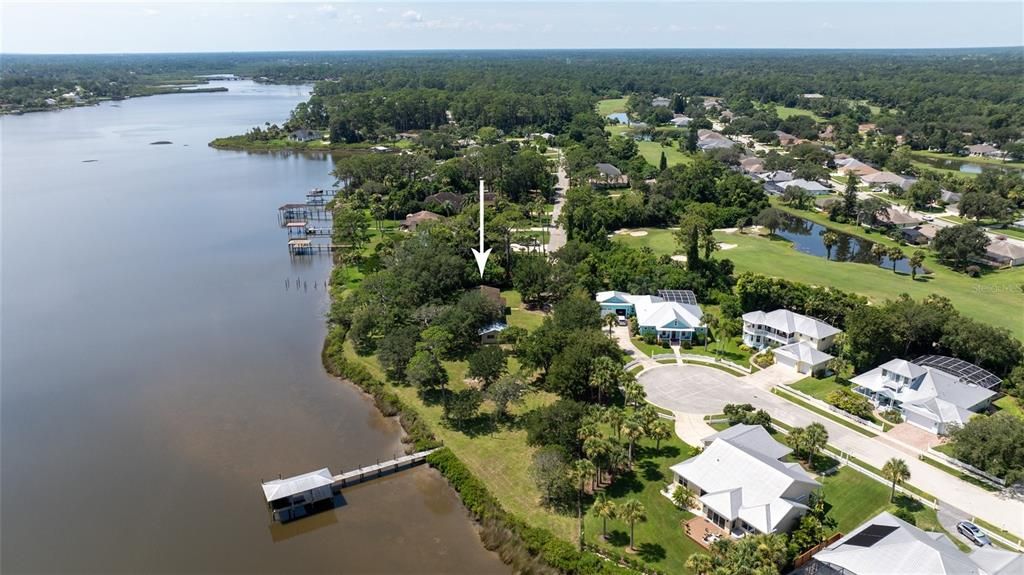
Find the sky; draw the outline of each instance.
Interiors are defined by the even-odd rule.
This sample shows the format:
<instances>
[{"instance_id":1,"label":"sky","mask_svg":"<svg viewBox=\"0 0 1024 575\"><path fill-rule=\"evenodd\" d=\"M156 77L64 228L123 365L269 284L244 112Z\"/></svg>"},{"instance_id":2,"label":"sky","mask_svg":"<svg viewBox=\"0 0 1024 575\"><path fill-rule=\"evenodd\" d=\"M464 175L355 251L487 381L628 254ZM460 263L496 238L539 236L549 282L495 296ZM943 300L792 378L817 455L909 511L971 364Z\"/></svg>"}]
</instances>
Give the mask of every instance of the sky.
<instances>
[{"instance_id":1,"label":"sky","mask_svg":"<svg viewBox=\"0 0 1024 575\"><path fill-rule=\"evenodd\" d=\"M0 1L0 53L87 53L336 50L672 48L944 48L1024 45L1024 1L1002 0L969 2L908 0L904 2L816 0L810 1L730 0L702 1L683 0L658 2L624 1L554 2L537 0L457 1L234 2L184 1Z\"/></svg>"}]
</instances>

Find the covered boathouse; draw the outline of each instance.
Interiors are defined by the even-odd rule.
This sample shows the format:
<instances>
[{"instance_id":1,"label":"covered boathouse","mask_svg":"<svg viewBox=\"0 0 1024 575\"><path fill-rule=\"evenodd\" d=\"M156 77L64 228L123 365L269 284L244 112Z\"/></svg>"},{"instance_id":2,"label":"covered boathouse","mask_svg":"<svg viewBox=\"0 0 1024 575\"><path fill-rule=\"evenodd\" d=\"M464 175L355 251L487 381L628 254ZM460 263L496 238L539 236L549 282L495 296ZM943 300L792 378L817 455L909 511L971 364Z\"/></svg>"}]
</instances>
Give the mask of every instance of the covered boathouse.
<instances>
[{"instance_id":1,"label":"covered boathouse","mask_svg":"<svg viewBox=\"0 0 1024 575\"><path fill-rule=\"evenodd\" d=\"M306 515L310 510L310 506L320 502L326 502L333 499L333 476L327 467L318 470L291 477L263 482L262 486L268 507L273 513L275 520L284 522Z\"/></svg>"}]
</instances>

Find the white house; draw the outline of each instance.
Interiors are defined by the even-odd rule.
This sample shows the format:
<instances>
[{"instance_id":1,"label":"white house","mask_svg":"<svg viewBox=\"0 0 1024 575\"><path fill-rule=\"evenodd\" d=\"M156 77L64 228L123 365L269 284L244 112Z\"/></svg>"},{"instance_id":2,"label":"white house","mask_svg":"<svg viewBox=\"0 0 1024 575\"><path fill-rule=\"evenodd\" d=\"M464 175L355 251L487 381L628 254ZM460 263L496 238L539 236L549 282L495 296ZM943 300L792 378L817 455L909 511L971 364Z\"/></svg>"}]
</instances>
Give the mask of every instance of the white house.
<instances>
[{"instance_id":1,"label":"white house","mask_svg":"<svg viewBox=\"0 0 1024 575\"><path fill-rule=\"evenodd\" d=\"M871 173L862 176L862 182L870 185L874 188L882 188L891 184L897 185L903 189L907 189L910 185L916 181L914 178L910 178L886 171Z\"/></svg>"},{"instance_id":2,"label":"white house","mask_svg":"<svg viewBox=\"0 0 1024 575\"><path fill-rule=\"evenodd\" d=\"M663 97L656 97L652 99L651 104L652 107L667 107L671 104L671 100L667 98Z\"/></svg>"},{"instance_id":3,"label":"white house","mask_svg":"<svg viewBox=\"0 0 1024 575\"><path fill-rule=\"evenodd\" d=\"M998 378L982 369L960 360L938 356L922 358L928 364L932 358L943 358L948 364L948 369L965 375L959 376L930 365L922 365L901 359L893 359L865 373L856 376L851 379L855 391L867 397L873 404L883 409L896 409L902 413L907 422L936 434L947 434L953 426L962 426L974 413L985 410L996 393L985 385L998 386Z\"/></svg>"},{"instance_id":4,"label":"white house","mask_svg":"<svg viewBox=\"0 0 1024 575\"><path fill-rule=\"evenodd\" d=\"M760 426L736 426L704 440L707 446L702 453L671 467L673 482L669 487L670 494L678 485L691 490L696 497L706 518L720 529L735 536L741 536L747 533L775 533L789 531L806 511L809 495L821 486L797 464L779 461L791 450L777 442Z\"/></svg>"},{"instance_id":5,"label":"white house","mask_svg":"<svg viewBox=\"0 0 1024 575\"><path fill-rule=\"evenodd\" d=\"M793 187L798 187L803 189L813 195L825 195L829 194L833 191L829 188L816 181L811 181L804 179L794 179L777 184L784 190Z\"/></svg>"},{"instance_id":6,"label":"white house","mask_svg":"<svg viewBox=\"0 0 1024 575\"><path fill-rule=\"evenodd\" d=\"M842 331L823 321L784 309L778 309L771 312L755 311L743 314L743 344L758 349L772 348L777 362L794 368L800 373L810 374L819 373L825 370L832 356L825 352L833 345L835 338Z\"/></svg>"},{"instance_id":7,"label":"white house","mask_svg":"<svg viewBox=\"0 0 1024 575\"><path fill-rule=\"evenodd\" d=\"M660 341L675 343L694 340L695 335L703 333L705 329L702 323L703 313L692 292L685 290L664 291L660 296L642 295L634 295L623 292L612 291L600 292L595 297L600 306L602 315L613 314L623 318L636 317L639 335L653 335Z\"/></svg>"},{"instance_id":8,"label":"white house","mask_svg":"<svg viewBox=\"0 0 1024 575\"><path fill-rule=\"evenodd\" d=\"M882 512L816 554L808 564L795 572L804 575L1006 575L1024 573L1024 555L987 546L968 553L961 552L945 533L926 532L886 512Z\"/></svg>"}]
</instances>

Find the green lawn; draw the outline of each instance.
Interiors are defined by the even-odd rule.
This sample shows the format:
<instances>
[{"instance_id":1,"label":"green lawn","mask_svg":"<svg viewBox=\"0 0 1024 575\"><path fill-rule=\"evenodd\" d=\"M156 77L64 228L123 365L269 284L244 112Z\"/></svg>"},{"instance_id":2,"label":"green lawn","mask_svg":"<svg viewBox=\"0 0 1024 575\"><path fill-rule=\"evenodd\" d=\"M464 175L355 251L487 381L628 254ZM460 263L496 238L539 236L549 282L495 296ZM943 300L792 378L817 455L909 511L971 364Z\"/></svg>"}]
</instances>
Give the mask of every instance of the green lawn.
<instances>
[{"instance_id":1,"label":"green lawn","mask_svg":"<svg viewBox=\"0 0 1024 575\"><path fill-rule=\"evenodd\" d=\"M650 357L657 354L668 354L673 353L671 348L663 348L657 344L649 344L639 337L632 337L631 340L634 345L643 353Z\"/></svg>"},{"instance_id":2,"label":"green lawn","mask_svg":"<svg viewBox=\"0 0 1024 575\"><path fill-rule=\"evenodd\" d=\"M620 505L630 498L639 499L645 508L647 521L635 525L636 556L660 571L666 573L691 573L685 567L685 561L691 554L702 552L702 548L684 534L681 522L692 517L691 513L677 509L669 500L659 493L671 480L672 475L668 467L686 459L695 453L694 449L673 436L671 440L662 443L660 452L655 451L653 442L645 439L640 442L634 470L617 478L606 490L608 497ZM584 523L585 540L590 544L613 549L620 554L626 554L629 538L629 525L617 520L608 520L608 541L602 540L602 520L592 512L587 512Z\"/></svg>"},{"instance_id":3,"label":"green lawn","mask_svg":"<svg viewBox=\"0 0 1024 575\"><path fill-rule=\"evenodd\" d=\"M780 117L779 118L784 120L793 116L806 116L811 118L817 122L822 122L826 120L812 111L800 108L786 107L787 106L775 105L776 114Z\"/></svg>"},{"instance_id":4,"label":"green lawn","mask_svg":"<svg viewBox=\"0 0 1024 575\"><path fill-rule=\"evenodd\" d=\"M615 99L607 99L598 101L597 106L597 110L598 114L604 117L610 114L615 113L626 112L626 107L628 98L619 98Z\"/></svg>"},{"instance_id":5,"label":"green lawn","mask_svg":"<svg viewBox=\"0 0 1024 575\"><path fill-rule=\"evenodd\" d=\"M874 437L878 435L877 433L854 423L847 419L830 411L818 407L793 394L786 391L781 386L772 388L772 392L787 400L819 415L827 418L838 424L842 425L865 436Z\"/></svg>"},{"instance_id":6,"label":"green lawn","mask_svg":"<svg viewBox=\"0 0 1024 575\"><path fill-rule=\"evenodd\" d=\"M1019 400L1011 396L1004 396L994 402L994 405L1001 411L1015 416L1024 419L1024 410Z\"/></svg>"},{"instance_id":7,"label":"green lawn","mask_svg":"<svg viewBox=\"0 0 1024 575\"><path fill-rule=\"evenodd\" d=\"M1018 338L1024 339L1024 325L1017 310L1024 304L1024 296L1018 286L1024 282L1024 267L995 271L976 279L953 271L936 261L930 252L925 264L933 274L912 281L908 275L893 272L888 269L859 263L830 261L795 251L789 242L747 234L715 234L720 243L736 244L736 248L716 252L715 257L732 259L738 272L748 271L814 285L824 285L863 295L876 302L894 298L904 291L918 300L932 293L948 297L962 313L985 323L1007 328ZM679 251L672 231L665 229L647 229L648 235L635 237L624 234L615 236L616 240L637 248L648 246L657 254L674 254ZM845 232L854 232L863 237L891 246L897 243L879 234L868 234L854 226L827 222L829 226ZM804 217L823 224L828 218L809 212L795 212ZM910 247L904 247L905 252L911 252Z\"/></svg>"},{"instance_id":8,"label":"green lawn","mask_svg":"<svg viewBox=\"0 0 1024 575\"><path fill-rule=\"evenodd\" d=\"M790 385L790 387L820 400L825 401L825 397L831 392L837 390L850 387L848 385L844 385L837 383L834 375L824 379L809 377Z\"/></svg>"},{"instance_id":9,"label":"green lawn","mask_svg":"<svg viewBox=\"0 0 1024 575\"><path fill-rule=\"evenodd\" d=\"M539 311L527 310L523 307L522 300L520 294L513 290L506 290L501 293L511 311L507 318L509 326L515 326L530 330L539 326L543 321L545 314Z\"/></svg>"},{"instance_id":10,"label":"green lawn","mask_svg":"<svg viewBox=\"0 0 1024 575\"><path fill-rule=\"evenodd\" d=\"M998 228L992 227L988 230L998 235L1002 235L1019 239L1024 239L1024 230L1020 230L1015 228L1006 227L1008 228Z\"/></svg>"},{"instance_id":11,"label":"green lawn","mask_svg":"<svg viewBox=\"0 0 1024 575\"><path fill-rule=\"evenodd\" d=\"M650 164L656 167L660 167L660 158L663 150L665 154L667 163L669 167L679 164L689 164L693 162L693 157L681 151L675 146L663 146L658 142L649 141L651 142L637 142L638 149L641 156Z\"/></svg>"},{"instance_id":12,"label":"green lawn","mask_svg":"<svg viewBox=\"0 0 1024 575\"><path fill-rule=\"evenodd\" d=\"M526 432L515 424L503 425L478 433L469 434L451 428L443 422L441 404L434 402L425 402L414 387L391 386L392 390L417 410L440 440L456 454L488 487L508 511L523 518L532 525L546 528L567 541L575 541L576 523L572 517L547 510L538 505L540 494L529 474L534 448L526 445ZM383 371L375 357L361 357L355 354L350 342L345 341L346 356L364 366L379 379L384 380ZM553 402L556 397L544 392L531 392L526 398L525 405L514 408L512 414L521 414L533 408ZM453 378L452 389L463 387ZM483 412L488 412L492 407L485 402ZM454 366L445 364L450 369Z\"/></svg>"},{"instance_id":13,"label":"green lawn","mask_svg":"<svg viewBox=\"0 0 1024 575\"><path fill-rule=\"evenodd\" d=\"M707 346L707 351L703 345L695 345L690 349L680 349L681 353L686 354L691 354L724 359L738 364L742 366L749 366L749 359L754 353L740 349L742 341L739 337L735 337L723 342L712 340Z\"/></svg>"}]
</instances>

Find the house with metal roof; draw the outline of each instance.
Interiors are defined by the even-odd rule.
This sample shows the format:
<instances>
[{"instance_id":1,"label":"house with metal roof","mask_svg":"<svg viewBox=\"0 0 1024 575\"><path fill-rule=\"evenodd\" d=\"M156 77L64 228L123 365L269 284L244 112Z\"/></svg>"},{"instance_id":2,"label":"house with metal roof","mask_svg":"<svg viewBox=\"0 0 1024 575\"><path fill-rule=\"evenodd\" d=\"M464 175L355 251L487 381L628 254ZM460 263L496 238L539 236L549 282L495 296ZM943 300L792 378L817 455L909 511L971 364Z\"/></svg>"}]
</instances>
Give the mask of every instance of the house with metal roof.
<instances>
[{"instance_id":1,"label":"house with metal roof","mask_svg":"<svg viewBox=\"0 0 1024 575\"><path fill-rule=\"evenodd\" d=\"M969 553L963 553L944 533L928 532L897 518L888 512L882 512L813 556L812 560L794 573L801 575L1009 575L1024 572L1024 555L987 546Z\"/></svg>"},{"instance_id":2,"label":"house with metal roof","mask_svg":"<svg viewBox=\"0 0 1024 575\"><path fill-rule=\"evenodd\" d=\"M895 409L901 412L908 423L940 435L948 433L955 426L961 426L977 413L987 409L996 392L970 380L934 367L934 362L926 361L927 366L901 359L893 359L869 371L854 377L850 380L854 387L854 391L865 396L876 406L883 409Z\"/></svg>"},{"instance_id":3,"label":"house with metal roof","mask_svg":"<svg viewBox=\"0 0 1024 575\"><path fill-rule=\"evenodd\" d=\"M804 179L794 179L777 184L781 189L785 190L791 187L798 187L813 195L825 195L829 194L833 191L829 188L816 181L811 181Z\"/></svg>"},{"instance_id":4,"label":"house with metal roof","mask_svg":"<svg viewBox=\"0 0 1024 575\"><path fill-rule=\"evenodd\" d=\"M758 349L771 348L777 362L790 367L803 374L819 374L824 372L833 357L826 352L832 345L840 330L820 320L784 309L779 309L767 313L760 311L749 312L743 315L743 344Z\"/></svg>"},{"instance_id":5,"label":"house with metal roof","mask_svg":"<svg viewBox=\"0 0 1024 575\"><path fill-rule=\"evenodd\" d=\"M287 520L293 517L310 505L323 501L330 500L333 496L333 476L327 467L318 470L290 477L263 482L262 486L268 506L277 520Z\"/></svg>"},{"instance_id":6,"label":"house with metal roof","mask_svg":"<svg viewBox=\"0 0 1024 575\"><path fill-rule=\"evenodd\" d=\"M671 494L678 485L694 493L707 520L723 532L734 537L744 536L748 533L777 533L789 531L807 510L807 504L811 493L821 486L796 463L779 461L789 452L788 448L775 441L759 426L737 426L705 439L707 445L701 453L671 467L673 481L668 490Z\"/></svg>"},{"instance_id":7,"label":"house with metal roof","mask_svg":"<svg viewBox=\"0 0 1024 575\"><path fill-rule=\"evenodd\" d=\"M1004 238L998 238L991 241L986 247L985 259L989 262L1000 267L1012 267L1024 264L1024 245Z\"/></svg>"},{"instance_id":8,"label":"house with metal roof","mask_svg":"<svg viewBox=\"0 0 1024 575\"><path fill-rule=\"evenodd\" d=\"M599 292L596 296L602 315L614 314L620 317L636 317L639 335L652 335L660 341L675 343L693 340L696 335L704 333L703 312L692 292L688 290L662 290L658 296L646 295L636 295L614 291Z\"/></svg>"}]
</instances>

